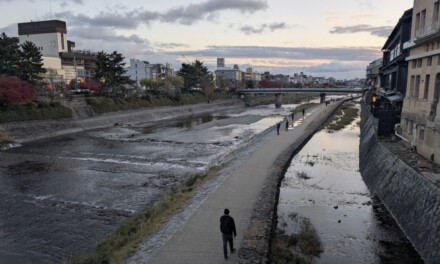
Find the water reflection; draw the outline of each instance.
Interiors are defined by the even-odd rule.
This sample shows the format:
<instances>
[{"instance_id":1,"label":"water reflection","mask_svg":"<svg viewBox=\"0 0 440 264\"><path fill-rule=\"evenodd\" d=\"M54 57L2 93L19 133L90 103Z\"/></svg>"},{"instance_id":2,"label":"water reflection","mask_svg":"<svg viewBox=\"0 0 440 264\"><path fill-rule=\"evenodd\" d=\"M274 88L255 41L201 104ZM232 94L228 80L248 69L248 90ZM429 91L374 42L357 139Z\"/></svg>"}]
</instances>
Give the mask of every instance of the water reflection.
<instances>
[{"instance_id":1,"label":"water reflection","mask_svg":"<svg viewBox=\"0 0 440 264\"><path fill-rule=\"evenodd\" d=\"M359 120L355 120L352 124L342 130L329 133L325 130L318 132L294 158L282 182L278 210L279 228L289 234L298 234L304 219L308 219L315 228L324 249L319 258L313 259L317 263L423 263L418 255L378 199L372 198L358 170L358 164L359 128L357 124Z\"/></svg>"}]
</instances>

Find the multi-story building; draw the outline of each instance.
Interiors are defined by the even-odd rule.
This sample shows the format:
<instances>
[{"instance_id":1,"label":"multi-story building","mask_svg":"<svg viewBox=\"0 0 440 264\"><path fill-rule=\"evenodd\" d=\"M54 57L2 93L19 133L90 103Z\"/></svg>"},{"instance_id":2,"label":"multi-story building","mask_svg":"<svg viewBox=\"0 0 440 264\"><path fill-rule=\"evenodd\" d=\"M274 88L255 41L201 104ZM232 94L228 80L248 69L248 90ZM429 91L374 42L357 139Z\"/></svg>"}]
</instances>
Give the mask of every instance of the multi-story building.
<instances>
[{"instance_id":1,"label":"multi-story building","mask_svg":"<svg viewBox=\"0 0 440 264\"><path fill-rule=\"evenodd\" d=\"M381 84L380 79L380 68L381 68L383 64L383 60L382 58L380 59L375 60L368 65L366 69L366 73L367 85L375 89L380 88Z\"/></svg>"},{"instance_id":2,"label":"multi-story building","mask_svg":"<svg viewBox=\"0 0 440 264\"><path fill-rule=\"evenodd\" d=\"M408 60L408 75L406 93L402 110L400 129L396 129L402 136L413 143L416 147L417 152L427 158L439 164L440 160L440 109L439 105L440 91L440 31L439 0L415 0L413 8L411 39L403 45L410 50Z\"/></svg>"},{"instance_id":3,"label":"multi-story building","mask_svg":"<svg viewBox=\"0 0 440 264\"><path fill-rule=\"evenodd\" d=\"M406 59L409 54L409 50L404 48L402 45L410 39L412 16L412 9L410 9L405 11L389 36L382 49L383 53L383 57L382 66L380 70L382 93L380 93L385 109L394 110L400 114L402 106L402 102L406 92L406 87L408 74L407 73L408 67Z\"/></svg>"},{"instance_id":4,"label":"multi-story building","mask_svg":"<svg viewBox=\"0 0 440 264\"><path fill-rule=\"evenodd\" d=\"M73 81L80 82L93 76L95 67L96 58L96 54L88 50L78 51L75 50L75 43L67 40L67 33L66 22L58 20L48 20L35 22L19 23L18 28L20 44L26 41L33 42L38 48L42 54L43 63L43 67L48 70L45 76L45 80L57 80L68 84Z\"/></svg>"},{"instance_id":5,"label":"multi-story building","mask_svg":"<svg viewBox=\"0 0 440 264\"><path fill-rule=\"evenodd\" d=\"M140 86L140 81L143 79L151 79L155 80L167 78L165 77L169 76L173 76L174 72L171 64L151 64L147 61L142 61L135 59L130 59L130 65L126 68L128 77L134 81Z\"/></svg>"},{"instance_id":6,"label":"multi-story building","mask_svg":"<svg viewBox=\"0 0 440 264\"><path fill-rule=\"evenodd\" d=\"M48 69L46 75L51 74L49 75L63 76L60 78L55 78L61 80L65 78L65 72L64 72L59 54L61 52L66 52L68 47L67 44L67 33L66 24L64 21L56 20L51 20L47 21L30 22L22 23L18 23L18 27L19 43L21 44L27 41L33 42L42 54L43 66L44 68ZM53 80L55 76L45 76Z\"/></svg>"},{"instance_id":7,"label":"multi-story building","mask_svg":"<svg viewBox=\"0 0 440 264\"><path fill-rule=\"evenodd\" d=\"M135 81L138 86L140 86L140 81L145 78L149 79L153 79L153 66L147 61L142 61L135 59L130 59L130 63L128 68L126 68L127 72L127 74L131 80Z\"/></svg>"}]
</instances>

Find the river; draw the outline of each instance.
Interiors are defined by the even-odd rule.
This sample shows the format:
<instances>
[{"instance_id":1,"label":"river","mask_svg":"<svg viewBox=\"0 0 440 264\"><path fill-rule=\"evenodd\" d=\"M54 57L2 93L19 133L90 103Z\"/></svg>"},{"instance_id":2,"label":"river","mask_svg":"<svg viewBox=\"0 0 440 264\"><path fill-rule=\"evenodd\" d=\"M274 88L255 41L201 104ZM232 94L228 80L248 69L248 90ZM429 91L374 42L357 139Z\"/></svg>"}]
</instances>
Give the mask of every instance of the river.
<instances>
[{"instance_id":1,"label":"river","mask_svg":"<svg viewBox=\"0 0 440 264\"><path fill-rule=\"evenodd\" d=\"M114 230L116 226L132 215L151 206L173 187L181 184L195 174L206 171L212 166L226 162L232 158L237 150L252 143L257 136L268 131L273 131L273 125L284 118L297 105L285 105L280 110L271 105L248 108L239 108L210 115L196 116L186 119L167 120L153 125L149 123L119 124L109 128L73 134L26 143L21 146L0 152L0 263L55 263L66 262L77 256L94 250L98 242Z\"/></svg>"},{"instance_id":2,"label":"river","mask_svg":"<svg viewBox=\"0 0 440 264\"><path fill-rule=\"evenodd\" d=\"M359 171L359 140L360 132L358 116L352 123L341 130L335 131L324 129L315 134L299 153L293 159L286 173L281 185L278 209L278 228L289 235L299 234L305 223L311 223L321 244L322 252L316 256L304 256L315 263L359 263L363 264L372 263L423 263L419 256L380 201L370 193Z\"/></svg>"},{"instance_id":3,"label":"river","mask_svg":"<svg viewBox=\"0 0 440 264\"><path fill-rule=\"evenodd\" d=\"M173 187L181 184L196 173L204 172L211 167L231 160L239 149L253 145L255 139L263 140L262 134L275 133L274 125L298 105L285 105L280 109L275 109L273 105L249 108L243 108L184 119L167 120L153 125L149 123L119 124L109 128L73 134L26 143L21 146L0 152L0 263L55 263L66 262L79 255L93 251L99 241L114 230L116 226L134 214L149 207ZM280 219L296 211L299 217L308 217L319 231L325 250L321 255L321 263L348 263L338 261L345 258L352 261L357 253L364 263L378 263L377 259L389 251L407 252L408 243L378 201L372 200L358 172L357 151L359 140L358 126L353 125L343 131L329 134L321 130L295 158L283 184L279 208ZM313 176L308 180L289 179L297 170L306 171ZM294 230L294 224L285 219L287 230ZM324 178L331 173L336 178Z\"/></svg>"}]
</instances>

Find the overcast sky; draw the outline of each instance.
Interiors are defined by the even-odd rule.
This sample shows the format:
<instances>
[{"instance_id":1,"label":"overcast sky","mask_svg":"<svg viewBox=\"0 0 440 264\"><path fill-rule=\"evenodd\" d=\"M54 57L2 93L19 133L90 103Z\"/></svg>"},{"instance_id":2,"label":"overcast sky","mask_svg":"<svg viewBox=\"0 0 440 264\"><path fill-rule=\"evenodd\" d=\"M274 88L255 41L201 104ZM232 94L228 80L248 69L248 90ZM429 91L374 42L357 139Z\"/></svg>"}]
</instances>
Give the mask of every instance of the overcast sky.
<instances>
[{"instance_id":1,"label":"overcast sky","mask_svg":"<svg viewBox=\"0 0 440 264\"><path fill-rule=\"evenodd\" d=\"M134 58L155 63L171 63L175 69L179 69L181 64L198 59L214 71L217 57L224 57L227 67L237 63L242 70L249 66L260 72L267 71L292 75L296 72L302 72L316 76L332 76L338 79L365 77L365 68L372 61L382 56L381 48L404 11L412 7L414 0L214 0L127 0L123 1L103 0L0 0L0 32L4 32L9 36L18 36L17 23L55 19L66 21L68 39L77 43L75 48L110 52L115 50L123 54L127 59Z\"/></svg>"}]
</instances>

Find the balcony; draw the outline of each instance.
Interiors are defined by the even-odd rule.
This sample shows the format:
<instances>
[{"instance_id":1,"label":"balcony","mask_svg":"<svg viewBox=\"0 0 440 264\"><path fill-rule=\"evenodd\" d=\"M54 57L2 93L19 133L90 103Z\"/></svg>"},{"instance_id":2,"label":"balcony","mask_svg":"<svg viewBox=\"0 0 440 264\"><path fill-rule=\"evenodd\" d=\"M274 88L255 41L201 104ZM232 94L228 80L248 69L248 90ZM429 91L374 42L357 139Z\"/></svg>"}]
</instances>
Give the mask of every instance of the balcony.
<instances>
[{"instance_id":1,"label":"balcony","mask_svg":"<svg viewBox=\"0 0 440 264\"><path fill-rule=\"evenodd\" d=\"M415 44L419 44L419 43L427 40L431 38L440 35L437 33L440 33L440 21L438 21L434 23L416 31L416 35L413 41Z\"/></svg>"}]
</instances>

